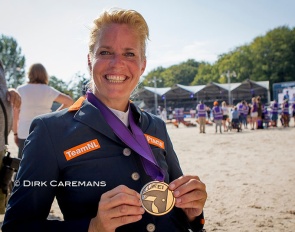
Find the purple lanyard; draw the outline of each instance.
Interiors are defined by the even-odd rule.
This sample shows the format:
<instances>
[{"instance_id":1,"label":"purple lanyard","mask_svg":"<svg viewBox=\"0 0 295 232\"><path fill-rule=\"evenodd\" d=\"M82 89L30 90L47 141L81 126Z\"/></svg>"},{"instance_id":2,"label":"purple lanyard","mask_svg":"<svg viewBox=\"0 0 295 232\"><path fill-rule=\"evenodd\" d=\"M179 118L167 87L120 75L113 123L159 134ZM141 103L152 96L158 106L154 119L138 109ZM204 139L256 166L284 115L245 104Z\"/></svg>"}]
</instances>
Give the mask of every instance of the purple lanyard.
<instances>
[{"instance_id":1,"label":"purple lanyard","mask_svg":"<svg viewBox=\"0 0 295 232\"><path fill-rule=\"evenodd\" d=\"M129 111L129 121L131 129L133 133L121 122L115 114L98 99L96 97L93 93L87 91L87 97L88 101L98 108L101 112L107 122L117 136L127 145L140 155L141 161L146 173L154 180L163 181L164 177L163 170L159 167L157 163L150 147L142 131L136 124L134 120L133 115L131 111Z\"/></svg>"}]
</instances>

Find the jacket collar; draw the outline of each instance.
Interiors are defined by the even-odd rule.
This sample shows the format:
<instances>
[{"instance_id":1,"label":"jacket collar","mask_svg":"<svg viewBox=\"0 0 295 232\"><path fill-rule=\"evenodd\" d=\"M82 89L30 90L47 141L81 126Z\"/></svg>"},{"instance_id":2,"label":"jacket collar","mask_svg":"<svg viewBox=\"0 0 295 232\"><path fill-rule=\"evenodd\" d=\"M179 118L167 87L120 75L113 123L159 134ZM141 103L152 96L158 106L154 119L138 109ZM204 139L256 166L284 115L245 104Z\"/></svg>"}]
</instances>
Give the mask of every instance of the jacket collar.
<instances>
[{"instance_id":1,"label":"jacket collar","mask_svg":"<svg viewBox=\"0 0 295 232\"><path fill-rule=\"evenodd\" d=\"M71 112L76 112L74 116L74 119L80 122L101 133L113 140L118 141L116 142L121 141L115 134L104 118L99 109L98 109L88 101L85 97L81 97L71 106L69 107L68 111ZM130 110L134 117L135 122L139 124L140 128L141 127L142 117L142 113L140 109L135 105L131 102L130 103Z\"/></svg>"}]
</instances>

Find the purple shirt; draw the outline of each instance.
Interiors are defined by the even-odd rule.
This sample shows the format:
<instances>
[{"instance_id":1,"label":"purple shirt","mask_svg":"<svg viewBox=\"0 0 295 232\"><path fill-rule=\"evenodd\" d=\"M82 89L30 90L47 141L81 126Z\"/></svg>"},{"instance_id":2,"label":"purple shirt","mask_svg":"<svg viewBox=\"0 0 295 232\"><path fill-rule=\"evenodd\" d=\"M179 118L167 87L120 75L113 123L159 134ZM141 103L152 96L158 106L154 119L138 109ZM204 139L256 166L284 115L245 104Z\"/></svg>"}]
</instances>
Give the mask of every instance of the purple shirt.
<instances>
[{"instance_id":1,"label":"purple shirt","mask_svg":"<svg viewBox=\"0 0 295 232\"><path fill-rule=\"evenodd\" d=\"M204 104L198 104L197 107L198 117L206 117L206 108Z\"/></svg>"},{"instance_id":2,"label":"purple shirt","mask_svg":"<svg viewBox=\"0 0 295 232\"><path fill-rule=\"evenodd\" d=\"M214 120L222 120L223 116L221 108L218 106L214 106L212 110L213 110L213 114Z\"/></svg>"}]
</instances>

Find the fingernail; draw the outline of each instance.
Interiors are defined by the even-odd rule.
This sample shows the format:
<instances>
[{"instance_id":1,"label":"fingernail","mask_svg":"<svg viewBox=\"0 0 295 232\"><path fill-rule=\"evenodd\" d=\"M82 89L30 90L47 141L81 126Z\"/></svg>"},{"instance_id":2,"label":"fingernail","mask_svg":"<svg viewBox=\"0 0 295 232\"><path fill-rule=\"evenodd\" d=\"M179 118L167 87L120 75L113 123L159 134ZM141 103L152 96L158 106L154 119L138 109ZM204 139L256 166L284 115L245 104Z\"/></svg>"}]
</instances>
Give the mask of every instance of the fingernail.
<instances>
[{"instance_id":1,"label":"fingernail","mask_svg":"<svg viewBox=\"0 0 295 232\"><path fill-rule=\"evenodd\" d=\"M170 184L170 189L174 190L173 189L175 188L175 184Z\"/></svg>"},{"instance_id":2,"label":"fingernail","mask_svg":"<svg viewBox=\"0 0 295 232\"><path fill-rule=\"evenodd\" d=\"M176 197L180 194L179 191L175 191L174 194L175 198Z\"/></svg>"},{"instance_id":3,"label":"fingernail","mask_svg":"<svg viewBox=\"0 0 295 232\"><path fill-rule=\"evenodd\" d=\"M181 199L179 197L177 200L176 198L176 203L181 203Z\"/></svg>"}]
</instances>

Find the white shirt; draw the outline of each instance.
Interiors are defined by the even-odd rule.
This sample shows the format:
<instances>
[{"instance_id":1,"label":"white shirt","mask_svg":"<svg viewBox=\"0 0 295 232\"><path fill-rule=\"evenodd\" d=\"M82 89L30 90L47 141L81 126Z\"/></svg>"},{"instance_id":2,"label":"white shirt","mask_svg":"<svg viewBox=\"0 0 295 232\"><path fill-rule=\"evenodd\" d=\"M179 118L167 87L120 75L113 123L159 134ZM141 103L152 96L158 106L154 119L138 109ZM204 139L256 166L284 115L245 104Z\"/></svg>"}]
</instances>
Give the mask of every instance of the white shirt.
<instances>
[{"instance_id":1,"label":"white shirt","mask_svg":"<svg viewBox=\"0 0 295 232\"><path fill-rule=\"evenodd\" d=\"M33 118L39 115L49 113L51 112L51 108L54 101L60 93L59 91L45 84L25 84L18 87L17 89L21 97L22 102L20 110L18 126L18 137L25 140L29 134L29 129Z\"/></svg>"},{"instance_id":2,"label":"white shirt","mask_svg":"<svg viewBox=\"0 0 295 232\"><path fill-rule=\"evenodd\" d=\"M221 107L223 112L223 115L225 115L229 116L230 114L229 113L229 109L226 105L226 107Z\"/></svg>"},{"instance_id":3,"label":"white shirt","mask_svg":"<svg viewBox=\"0 0 295 232\"><path fill-rule=\"evenodd\" d=\"M127 128L129 126L129 122L128 118L129 112L129 107L127 111L128 112L125 112L117 110L110 108L109 108L124 124Z\"/></svg>"}]
</instances>

